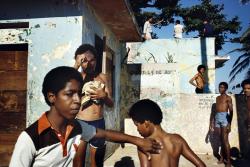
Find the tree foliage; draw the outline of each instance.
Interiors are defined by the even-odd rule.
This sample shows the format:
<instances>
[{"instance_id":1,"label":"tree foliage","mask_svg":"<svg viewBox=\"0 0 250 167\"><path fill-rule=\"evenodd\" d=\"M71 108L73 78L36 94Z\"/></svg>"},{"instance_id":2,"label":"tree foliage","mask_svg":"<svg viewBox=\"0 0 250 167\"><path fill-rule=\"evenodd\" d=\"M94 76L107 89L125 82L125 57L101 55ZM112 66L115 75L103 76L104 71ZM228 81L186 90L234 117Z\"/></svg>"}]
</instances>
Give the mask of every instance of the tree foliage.
<instances>
[{"instance_id":1,"label":"tree foliage","mask_svg":"<svg viewBox=\"0 0 250 167\"><path fill-rule=\"evenodd\" d=\"M174 22L174 16L180 16L183 18L183 22L185 26L186 33L188 33L196 31L201 32L203 28L203 19L209 19L214 28L214 34L216 38L216 50L222 49L222 45L224 44L226 40L231 40L227 34L237 34L241 28L240 26L240 22L237 16L233 17L232 19L228 19L225 14L222 13L224 9L224 5L212 4L211 0L200 0L201 2L200 4L196 5L190 7L182 8L179 0L130 0L132 8L134 12L138 23L141 28L146 20L145 18L150 15L154 16L158 20L162 19L166 20L160 25L157 27L165 26L169 24ZM155 13L145 12L141 9L151 7L158 9L159 12Z\"/></svg>"},{"instance_id":2,"label":"tree foliage","mask_svg":"<svg viewBox=\"0 0 250 167\"><path fill-rule=\"evenodd\" d=\"M188 33L193 31L197 31L201 34L202 29L203 31L203 20L208 20L213 27L214 29L214 35L216 38L216 50L218 50L222 49L222 46L225 42L225 40L231 40L231 38L229 38L228 34L236 34L240 31L241 27L240 26L240 22L238 16L233 17L232 19L228 19L225 14L222 13L224 9L224 5L212 4L211 0L201 0L201 4L195 5L191 7L187 8L182 8L180 11L179 15L183 18L186 29L186 33Z\"/></svg>"},{"instance_id":3,"label":"tree foliage","mask_svg":"<svg viewBox=\"0 0 250 167\"><path fill-rule=\"evenodd\" d=\"M230 73L230 82L232 82L238 74L242 72L244 69L248 68L248 72L246 74L246 78L250 78L250 26L242 35L241 37L237 38L234 39L234 42L237 42L242 44L242 47L234 50L230 52L235 52L235 51L243 53L236 59L236 60Z\"/></svg>"},{"instance_id":4,"label":"tree foliage","mask_svg":"<svg viewBox=\"0 0 250 167\"><path fill-rule=\"evenodd\" d=\"M155 25L159 27L168 25L169 23L173 23L173 17L179 8L178 5L179 0L130 0L130 3L137 21L139 27L143 27L144 23L149 16L153 16L155 22L160 20L163 19L164 19L164 23L163 21L160 25ZM147 12L144 11L142 10L146 8L154 8L156 12Z\"/></svg>"},{"instance_id":5,"label":"tree foliage","mask_svg":"<svg viewBox=\"0 0 250 167\"><path fill-rule=\"evenodd\" d=\"M250 2L250 0L241 0L239 1L243 4L248 4L246 3Z\"/></svg>"}]
</instances>

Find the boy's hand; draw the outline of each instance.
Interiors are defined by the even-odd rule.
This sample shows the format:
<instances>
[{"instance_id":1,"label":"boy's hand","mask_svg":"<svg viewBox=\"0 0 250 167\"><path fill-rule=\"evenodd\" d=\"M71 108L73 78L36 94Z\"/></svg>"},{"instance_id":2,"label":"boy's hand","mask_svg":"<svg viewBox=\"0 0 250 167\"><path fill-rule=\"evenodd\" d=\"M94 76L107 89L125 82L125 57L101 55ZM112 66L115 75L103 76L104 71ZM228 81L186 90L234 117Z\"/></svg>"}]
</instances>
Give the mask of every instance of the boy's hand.
<instances>
[{"instance_id":1,"label":"boy's hand","mask_svg":"<svg viewBox=\"0 0 250 167\"><path fill-rule=\"evenodd\" d=\"M146 139L141 139L141 140L138 145L138 149L144 153L149 157L150 154L148 153L159 154L163 147L161 142L157 141L153 139L148 138Z\"/></svg>"},{"instance_id":2,"label":"boy's hand","mask_svg":"<svg viewBox=\"0 0 250 167\"><path fill-rule=\"evenodd\" d=\"M212 123L209 127L209 129L212 133L214 130L214 125Z\"/></svg>"}]
</instances>

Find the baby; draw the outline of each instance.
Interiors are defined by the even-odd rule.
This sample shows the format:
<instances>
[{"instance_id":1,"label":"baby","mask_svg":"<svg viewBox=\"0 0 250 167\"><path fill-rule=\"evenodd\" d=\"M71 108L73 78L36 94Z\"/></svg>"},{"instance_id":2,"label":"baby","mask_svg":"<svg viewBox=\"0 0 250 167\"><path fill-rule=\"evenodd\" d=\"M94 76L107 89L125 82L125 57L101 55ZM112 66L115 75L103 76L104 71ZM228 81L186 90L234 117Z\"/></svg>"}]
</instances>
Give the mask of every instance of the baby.
<instances>
[{"instance_id":1,"label":"baby","mask_svg":"<svg viewBox=\"0 0 250 167\"><path fill-rule=\"evenodd\" d=\"M81 105L84 106L89 103L91 99L90 95L93 90L93 88L99 89L103 89L104 88L104 84L99 81L92 81L85 83L82 89L82 96L83 94L81 101ZM98 104L102 101L98 100L92 100L94 103Z\"/></svg>"}]
</instances>

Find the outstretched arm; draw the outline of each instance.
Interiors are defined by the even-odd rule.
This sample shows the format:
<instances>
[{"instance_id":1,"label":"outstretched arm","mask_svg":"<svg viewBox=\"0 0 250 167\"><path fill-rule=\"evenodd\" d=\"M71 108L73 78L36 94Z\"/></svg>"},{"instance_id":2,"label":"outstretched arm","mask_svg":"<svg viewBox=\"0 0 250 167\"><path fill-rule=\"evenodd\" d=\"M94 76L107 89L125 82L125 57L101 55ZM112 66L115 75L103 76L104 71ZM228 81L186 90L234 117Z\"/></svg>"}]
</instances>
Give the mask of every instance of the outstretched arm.
<instances>
[{"instance_id":1,"label":"outstretched arm","mask_svg":"<svg viewBox=\"0 0 250 167\"><path fill-rule=\"evenodd\" d=\"M153 24L151 22L151 25L155 25L159 24L165 20L163 19Z\"/></svg>"},{"instance_id":2,"label":"outstretched arm","mask_svg":"<svg viewBox=\"0 0 250 167\"><path fill-rule=\"evenodd\" d=\"M143 151L143 152L158 153L159 153L162 148L162 147L161 143L157 142L156 140L150 139L145 139L129 135L115 131L110 130L106 130L98 129L97 127L95 138L105 138L105 140L113 142L122 143L131 143L139 147L139 149Z\"/></svg>"},{"instance_id":3,"label":"outstretched arm","mask_svg":"<svg viewBox=\"0 0 250 167\"><path fill-rule=\"evenodd\" d=\"M181 141L179 141L182 145L182 155L191 162L197 167L206 167L206 166L202 160L193 152L185 140L180 136L178 137L180 137L179 140Z\"/></svg>"}]
</instances>

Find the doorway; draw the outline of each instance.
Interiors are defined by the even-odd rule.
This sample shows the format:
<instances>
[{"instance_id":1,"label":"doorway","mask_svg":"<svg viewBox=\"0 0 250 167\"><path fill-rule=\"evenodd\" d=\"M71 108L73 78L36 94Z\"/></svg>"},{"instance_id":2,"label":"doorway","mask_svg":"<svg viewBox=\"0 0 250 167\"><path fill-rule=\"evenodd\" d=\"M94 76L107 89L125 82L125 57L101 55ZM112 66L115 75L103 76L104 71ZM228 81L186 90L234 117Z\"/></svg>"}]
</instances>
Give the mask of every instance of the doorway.
<instances>
[{"instance_id":1,"label":"doorway","mask_svg":"<svg viewBox=\"0 0 250 167\"><path fill-rule=\"evenodd\" d=\"M0 45L0 119L1 117L0 126L0 166L8 166L12 153L15 144L18 136L24 130L26 126L26 105L27 83L27 71L28 49L28 44L11 44L9 45Z\"/></svg>"}]
</instances>

